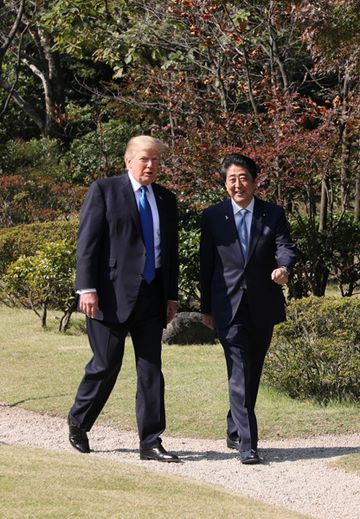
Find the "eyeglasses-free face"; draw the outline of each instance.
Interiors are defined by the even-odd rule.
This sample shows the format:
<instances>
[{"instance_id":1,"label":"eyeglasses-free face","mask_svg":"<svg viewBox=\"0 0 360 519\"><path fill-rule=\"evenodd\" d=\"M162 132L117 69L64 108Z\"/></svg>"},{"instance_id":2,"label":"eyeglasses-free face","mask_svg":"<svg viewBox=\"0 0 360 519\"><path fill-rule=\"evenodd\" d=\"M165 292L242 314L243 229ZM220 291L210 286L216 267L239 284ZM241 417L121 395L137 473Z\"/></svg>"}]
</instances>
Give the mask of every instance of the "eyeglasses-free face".
<instances>
[{"instance_id":1,"label":"eyeglasses-free face","mask_svg":"<svg viewBox=\"0 0 360 519\"><path fill-rule=\"evenodd\" d=\"M251 201L253 197L256 187L256 183L251 174L244 168L233 164L229 167L227 171L226 176L225 186L229 195L235 202L238 206L245 208Z\"/></svg>"}]
</instances>

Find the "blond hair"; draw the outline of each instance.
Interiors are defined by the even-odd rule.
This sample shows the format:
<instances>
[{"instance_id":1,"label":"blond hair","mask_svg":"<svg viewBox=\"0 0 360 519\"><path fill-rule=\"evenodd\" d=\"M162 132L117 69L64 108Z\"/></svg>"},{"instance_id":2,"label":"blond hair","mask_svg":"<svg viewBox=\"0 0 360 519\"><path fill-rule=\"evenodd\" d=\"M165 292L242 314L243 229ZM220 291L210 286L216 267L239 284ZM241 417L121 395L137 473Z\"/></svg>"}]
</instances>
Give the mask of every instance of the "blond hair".
<instances>
[{"instance_id":1,"label":"blond hair","mask_svg":"<svg viewBox=\"0 0 360 519\"><path fill-rule=\"evenodd\" d=\"M125 160L131 157L135 150L144 149L152 149L156 150L159 154L160 157L166 148L166 145L156 138L149 136L143 135L133 137L128 141L127 146L125 152Z\"/></svg>"}]
</instances>

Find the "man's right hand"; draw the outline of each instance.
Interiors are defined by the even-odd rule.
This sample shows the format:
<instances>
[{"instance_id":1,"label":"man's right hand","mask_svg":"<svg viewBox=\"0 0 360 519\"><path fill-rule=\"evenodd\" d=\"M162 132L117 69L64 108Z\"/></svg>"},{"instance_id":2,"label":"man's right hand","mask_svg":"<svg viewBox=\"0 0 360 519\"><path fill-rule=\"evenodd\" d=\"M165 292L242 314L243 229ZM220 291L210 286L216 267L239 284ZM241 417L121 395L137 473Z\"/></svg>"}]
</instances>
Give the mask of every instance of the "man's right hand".
<instances>
[{"instance_id":1,"label":"man's right hand","mask_svg":"<svg viewBox=\"0 0 360 519\"><path fill-rule=\"evenodd\" d=\"M215 328L213 319L212 314L202 314L202 323L207 327L212 330Z\"/></svg>"},{"instance_id":2,"label":"man's right hand","mask_svg":"<svg viewBox=\"0 0 360 519\"><path fill-rule=\"evenodd\" d=\"M98 296L96 292L88 292L80 295L79 302L79 307L82 312L84 312L87 317L94 318L97 312L98 308Z\"/></svg>"}]
</instances>

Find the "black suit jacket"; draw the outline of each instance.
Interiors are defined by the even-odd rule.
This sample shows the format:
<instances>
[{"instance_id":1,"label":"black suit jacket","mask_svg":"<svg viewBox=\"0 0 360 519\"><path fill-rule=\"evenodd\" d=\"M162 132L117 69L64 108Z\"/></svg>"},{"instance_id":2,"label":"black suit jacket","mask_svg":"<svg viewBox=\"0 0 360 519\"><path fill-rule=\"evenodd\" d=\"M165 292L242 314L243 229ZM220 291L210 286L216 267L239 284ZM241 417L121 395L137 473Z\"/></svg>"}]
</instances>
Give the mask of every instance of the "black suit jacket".
<instances>
[{"instance_id":1,"label":"black suit jacket","mask_svg":"<svg viewBox=\"0 0 360 519\"><path fill-rule=\"evenodd\" d=\"M202 221L200 260L201 305L201 312L212 313L217 327L224 328L231 323L239 306L243 292L242 287L246 285L249 307L252 314L260 324L269 325L283 321L285 317L284 298L281 287L271 280L271 271L280 266L285 266L291 269L295 263L298 255L297 250L291 239L288 224L282 207L261 200L255 197L254 211L250 236L249 249L246 262L244 260L235 222L231 198L208 208L203 212Z\"/></svg>"},{"instance_id":2,"label":"black suit jacket","mask_svg":"<svg viewBox=\"0 0 360 519\"><path fill-rule=\"evenodd\" d=\"M81 210L78 236L76 289L96 288L99 298L99 311L95 318L113 323L126 321L134 307L138 296L145 260L145 249L142 233L139 213L134 193L128 175L113 177L95 181L91 186ZM160 225L161 260L164 312L164 326L166 326L166 301L178 299L178 231L176 199L172 193L163 187L154 183L152 185L158 209Z\"/></svg>"}]
</instances>

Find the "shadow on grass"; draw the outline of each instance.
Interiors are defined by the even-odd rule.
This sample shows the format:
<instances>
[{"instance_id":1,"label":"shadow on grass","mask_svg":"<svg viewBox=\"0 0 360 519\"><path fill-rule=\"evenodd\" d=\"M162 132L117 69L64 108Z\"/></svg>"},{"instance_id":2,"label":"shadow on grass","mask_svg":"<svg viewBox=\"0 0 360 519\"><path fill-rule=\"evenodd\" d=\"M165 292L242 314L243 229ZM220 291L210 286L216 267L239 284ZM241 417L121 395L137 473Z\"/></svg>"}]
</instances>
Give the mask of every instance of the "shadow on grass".
<instances>
[{"instance_id":1,"label":"shadow on grass","mask_svg":"<svg viewBox=\"0 0 360 519\"><path fill-rule=\"evenodd\" d=\"M10 403L0 404L0 407L8 407L10 408L18 406L26 402L32 401L43 400L62 397L71 396L72 393L61 393L63 394L45 395L47 396L35 397L28 397L23 399L16 402Z\"/></svg>"}]
</instances>

